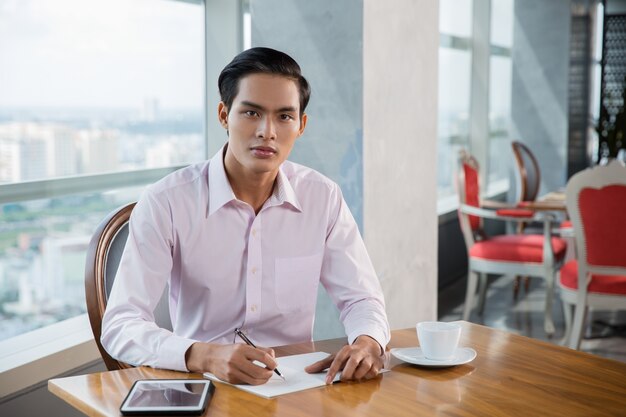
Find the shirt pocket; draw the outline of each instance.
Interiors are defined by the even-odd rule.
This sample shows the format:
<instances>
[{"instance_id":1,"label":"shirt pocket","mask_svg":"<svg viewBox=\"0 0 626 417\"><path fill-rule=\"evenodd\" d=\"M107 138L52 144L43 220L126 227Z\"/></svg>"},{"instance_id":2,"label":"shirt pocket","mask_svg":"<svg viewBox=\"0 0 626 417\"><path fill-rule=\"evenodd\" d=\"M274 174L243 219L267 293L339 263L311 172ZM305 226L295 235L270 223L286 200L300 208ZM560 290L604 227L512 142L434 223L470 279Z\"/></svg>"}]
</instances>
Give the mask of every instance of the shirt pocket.
<instances>
[{"instance_id":1,"label":"shirt pocket","mask_svg":"<svg viewBox=\"0 0 626 417\"><path fill-rule=\"evenodd\" d=\"M317 288L319 283L323 253L301 257L280 258L276 258L275 263L275 290L276 304L279 310L284 311L305 310L309 309L314 310L317 299Z\"/></svg>"}]
</instances>

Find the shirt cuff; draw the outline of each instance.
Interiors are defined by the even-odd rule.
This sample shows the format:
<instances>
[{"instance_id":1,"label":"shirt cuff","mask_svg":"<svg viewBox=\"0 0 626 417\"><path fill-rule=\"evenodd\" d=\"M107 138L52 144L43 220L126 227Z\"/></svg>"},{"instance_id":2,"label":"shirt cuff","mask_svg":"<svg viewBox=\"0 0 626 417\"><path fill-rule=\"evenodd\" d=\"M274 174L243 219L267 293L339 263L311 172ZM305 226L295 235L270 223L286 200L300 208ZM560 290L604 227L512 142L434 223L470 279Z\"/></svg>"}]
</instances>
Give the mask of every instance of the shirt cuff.
<instances>
[{"instance_id":1,"label":"shirt cuff","mask_svg":"<svg viewBox=\"0 0 626 417\"><path fill-rule=\"evenodd\" d=\"M385 332L380 330L375 330L370 328L368 329L357 329L351 332L348 336L348 341L351 346L357 338L362 335L371 337L373 339L380 345L381 351L381 355L385 354L385 350L389 340Z\"/></svg>"},{"instance_id":2,"label":"shirt cuff","mask_svg":"<svg viewBox=\"0 0 626 417\"><path fill-rule=\"evenodd\" d=\"M159 351L159 367L165 369L169 369L178 371L189 372L186 365L185 356L187 351L192 344L197 341L173 335L167 338L163 343Z\"/></svg>"}]
</instances>

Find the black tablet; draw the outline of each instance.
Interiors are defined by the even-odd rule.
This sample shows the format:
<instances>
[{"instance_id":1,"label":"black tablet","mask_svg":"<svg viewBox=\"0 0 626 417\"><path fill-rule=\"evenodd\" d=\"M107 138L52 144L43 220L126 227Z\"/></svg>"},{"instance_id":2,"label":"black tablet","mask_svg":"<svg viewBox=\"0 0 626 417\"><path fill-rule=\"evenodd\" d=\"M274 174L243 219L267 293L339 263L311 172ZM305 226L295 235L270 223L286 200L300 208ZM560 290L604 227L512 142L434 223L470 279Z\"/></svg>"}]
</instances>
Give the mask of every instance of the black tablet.
<instances>
[{"instance_id":1,"label":"black tablet","mask_svg":"<svg viewBox=\"0 0 626 417\"><path fill-rule=\"evenodd\" d=\"M152 380L139 380L135 382L121 405L120 410L123 415L202 415L212 397L215 388L211 381L190 379L176 380L154 379Z\"/></svg>"}]
</instances>

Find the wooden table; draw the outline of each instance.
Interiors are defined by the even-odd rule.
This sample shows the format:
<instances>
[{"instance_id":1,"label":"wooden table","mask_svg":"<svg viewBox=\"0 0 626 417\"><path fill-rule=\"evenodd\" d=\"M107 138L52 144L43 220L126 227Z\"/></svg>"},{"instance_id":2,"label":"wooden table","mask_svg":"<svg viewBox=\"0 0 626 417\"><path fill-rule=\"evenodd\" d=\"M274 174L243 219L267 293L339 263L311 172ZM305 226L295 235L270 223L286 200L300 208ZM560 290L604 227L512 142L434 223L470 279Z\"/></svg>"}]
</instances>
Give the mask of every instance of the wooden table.
<instances>
[{"instance_id":1,"label":"wooden table","mask_svg":"<svg viewBox=\"0 0 626 417\"><path fill-rule=\"evenodd\" d=\"M567 211L565 200L565 192L554 191L556 192L550 192L542 196L535 201L529 201L521 202L512 207L511 203L491 200L481 200L481 207L492 209L511 208L522 208L537 211L548 211L563 212Z\"/></svg>"},{"instance_id":2,"label":"wooden table","mask_svg":"<svg viewBox=\"0 0 626 417\"><path fill-rule=\"evenodd\" d=\"M498 330L462 321L463 329L461 345L473 347L479 355L469 364L447 368L426 368L409 365L391 357L389 364L391 370L372 380L360 383L341 383L282 396L268 400L218 382L214 397L205 415L217 417L222 416L372 416L376 417L445 415L458 416L626 416L626 364ZM50 391L90 416L118 416L120 404L134 380L145 378L200 378L200 374L188 374L142 367L138 368L49 380ZM276 348L277 356L317 351L333 352L345 343L345 338ZM418 345L414 329L392 331L391 347L409 347Z\"/></svg>"}]
</instances>

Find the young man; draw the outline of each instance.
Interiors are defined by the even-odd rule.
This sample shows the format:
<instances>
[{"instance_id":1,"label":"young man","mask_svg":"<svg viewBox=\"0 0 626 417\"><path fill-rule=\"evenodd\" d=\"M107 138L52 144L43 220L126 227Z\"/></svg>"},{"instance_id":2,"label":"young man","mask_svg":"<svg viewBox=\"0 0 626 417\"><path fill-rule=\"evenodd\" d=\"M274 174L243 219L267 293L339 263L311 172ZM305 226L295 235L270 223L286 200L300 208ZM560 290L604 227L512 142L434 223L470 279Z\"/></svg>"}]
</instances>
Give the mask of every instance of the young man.
<instances>
[{"instance_id":1,"label":"young man","mask_svg":"<svg viewBox=\"0 0 626 417\"><path fill-rule=\"evenodd\" d=\"M236 56L223 70L218 81L221 98L217 115L228 136L228 143L209 161L181 169L148 188L132 212L129 236L103 320L101 343L112 356L127 363L186 371L209 372L230 383L262 384L268 380L277 364L272 349L250 347L234 336L234 329L239 328L259 347L311 341L318 285L320 281L340 310L349 344L334 355L307 368L307 372L320 372L328 367L327 384L342 369L342 380L374 378L382 367L382 354L390 336L381 289L355 222L335 182L308 168L286 161L295 142L304 131L308 119L304 112L311 91L296 62L284 53L267 48L252 48ZM173 332L157 327L152 313L167 282L170 286L169 301ZM267 367L256 366L255 359Z\"/></svg>"}]
</instances>

